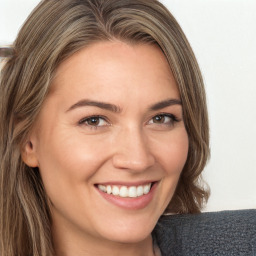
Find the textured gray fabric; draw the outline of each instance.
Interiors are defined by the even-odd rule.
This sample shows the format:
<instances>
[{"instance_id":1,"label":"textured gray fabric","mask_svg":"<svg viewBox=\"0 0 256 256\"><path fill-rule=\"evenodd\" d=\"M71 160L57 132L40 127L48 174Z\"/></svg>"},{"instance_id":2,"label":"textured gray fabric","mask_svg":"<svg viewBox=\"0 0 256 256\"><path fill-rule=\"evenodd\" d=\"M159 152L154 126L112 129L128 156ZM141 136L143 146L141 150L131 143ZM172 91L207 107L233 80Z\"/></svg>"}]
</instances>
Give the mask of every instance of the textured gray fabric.
<instances>
[{"instance_id":1,"label":"textured gray fabric","mask_svg":"<svg viewBox=\"0 0 256 256\"><path fill-rule=\"evenodd\" d=\"M256 256L256 210L253 209L249 210L226 211L218 212L213 212L197 214L171 215L161 217L153 232L153 236L162 252L162 256L199 256L203 255L234 256Z\"/></svg>"}]
</instances>

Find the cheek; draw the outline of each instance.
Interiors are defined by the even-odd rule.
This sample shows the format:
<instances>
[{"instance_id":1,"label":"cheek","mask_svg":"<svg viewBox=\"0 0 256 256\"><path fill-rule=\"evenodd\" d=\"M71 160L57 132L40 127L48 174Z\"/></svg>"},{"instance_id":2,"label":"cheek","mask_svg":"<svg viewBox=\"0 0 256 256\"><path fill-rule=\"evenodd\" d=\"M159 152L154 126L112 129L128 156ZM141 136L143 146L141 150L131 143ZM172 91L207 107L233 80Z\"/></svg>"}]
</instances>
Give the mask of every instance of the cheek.
<instances>
[{"instance_id":1,"label":"cheek","mask_svg":"<svg viewBox=\"0 0 256 256\"><path fill-rule=\"evenodd\" d=\"M186 130L185 131L185 127L180 133L177 133L177 136L173 136L170 140L167 146L165 143L166 147L165 154L165 160L163 160L164 169L166 174L166 175L163 186L163 194L167 195L165 203L165 207L167 207L173 196L179 180L182 171L186 162L188 154L189 142Z\"/></svg>"},{"instance_id":2,"label":"cheek","mask_svg":"<svg viewBox=\"0 0 256 256\"><path fill-rule=\"evenodd\" d=\"M166 173L166 175L180 175L187 159L189 143L188 140L187 132L186 132L185 128L183 129L177 130L177 132L173 132L170 136L166 136L165 140L162 140L156 147L158 153L157 154L158 162L159 162Z\"/></svg>"},{"instance_id":3,"label":"cheek","mask_svg":"<svg viewBox=\"0 0 256 256\"><path fill-rule=\"evenodd\" d=\"M39 167L44 184L46 188L51 189L59 186L59 190L64 189L64 186L71 187L75 187L74 184L78 185L77 188L79 187L79 183L82 184L90 179L104 163L107 157L106 154L106 150L96 141L92 138L83 138L86 137L72 135L62 132L60 133L55 133L57 136L50 136L51 140L43 140L48 142L43 145L40 145L40 149L38 153L39 159Z\"/></svg>"},{"instance_id":4,"label":"cheek","mask_svg":"<svg viewBox=\"0 0 256 256\"><path fill-rule=\"evenodd\" d=\"M165 136L165 139L158 139L159 143L155 143L156 155L158 164L160 164L163 178L159 184L159 198L158 196L159 207L163 213L171 200L173 196L178 183L179 178L187 159L189 142L188 141L188 137L185 129L180 129L176 131L169 134L169 136Z\"/></svg>"}]
</instances>

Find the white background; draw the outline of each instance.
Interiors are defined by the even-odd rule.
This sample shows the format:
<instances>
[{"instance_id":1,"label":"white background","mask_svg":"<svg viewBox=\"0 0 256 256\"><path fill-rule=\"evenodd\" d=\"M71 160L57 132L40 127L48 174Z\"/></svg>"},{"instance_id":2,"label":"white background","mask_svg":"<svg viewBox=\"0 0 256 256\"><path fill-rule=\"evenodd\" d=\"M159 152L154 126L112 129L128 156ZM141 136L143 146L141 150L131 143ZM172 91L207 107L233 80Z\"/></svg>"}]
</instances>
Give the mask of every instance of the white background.
<instances>
[{"instance_id":1,"label":"white background","mask_svg":"<svg viewBox=\"0 0 256 256\"><path fill-rule=\"evenodd\" d=\"M201 67L206 86L209 110L211 134L211 158L203 176L211 188L211 196L205 211L212 211L234 209L256 208L256 101L256 0L162 0L179 22L190 42L194 50ZM29 13L39 1L35 0L0 0L0 45L12 43L20 27Z\"/></svg>"}]
</instances>

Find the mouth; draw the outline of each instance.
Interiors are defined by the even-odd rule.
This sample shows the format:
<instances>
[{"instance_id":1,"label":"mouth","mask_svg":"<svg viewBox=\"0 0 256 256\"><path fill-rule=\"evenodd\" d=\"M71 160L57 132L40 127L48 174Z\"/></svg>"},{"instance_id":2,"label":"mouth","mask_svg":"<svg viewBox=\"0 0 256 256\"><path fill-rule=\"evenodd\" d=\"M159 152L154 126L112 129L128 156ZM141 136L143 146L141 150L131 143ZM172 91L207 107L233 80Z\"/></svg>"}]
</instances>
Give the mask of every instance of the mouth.
<instances>
[{"instance_id":1,"label":"mouth","mask_svg":"<svg viewBox=\"0 0 256 256\"><path fill-rule=\"evenodd\" d=\"M95 184L95 187L101 197L105 200L114 205L122 208L128 210L139 210L145 208L152 201L159 182L157 181L152 182L148 181L146 182L142 182L134 184L122 183L123 182L112 184L105 183L103 184Z\"/></svg>"},{"instance_id":2,"label":"mouth","mask_svg":"<svg viewBox=\"0 0 256 256\"><path fill-rule=\"evenodd\" d=\"M98 189L104 193L115 196L125 198L135 198L140 197L149 193L154 183L155 182L153 182L145 184L136 186L112 185L108 184L106 185L100 184L96 185Z\"/></svg>"}]
</instances>

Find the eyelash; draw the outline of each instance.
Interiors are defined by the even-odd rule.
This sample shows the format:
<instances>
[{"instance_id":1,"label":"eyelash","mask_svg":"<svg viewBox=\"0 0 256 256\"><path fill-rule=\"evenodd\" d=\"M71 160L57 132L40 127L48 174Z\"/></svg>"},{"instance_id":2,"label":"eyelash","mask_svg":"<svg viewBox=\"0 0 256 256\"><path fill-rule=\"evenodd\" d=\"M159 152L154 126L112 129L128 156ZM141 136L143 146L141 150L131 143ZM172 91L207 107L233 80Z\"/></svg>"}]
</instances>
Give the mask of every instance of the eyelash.
<instances>
[{"instance_id":1,"label":"eyelash","mask_svg":"<svg viewBox=\"0 0 256 256\"><path fill-rule=\"evenodd\" d=\"M101 126L88 124L89 121L92 121L92 119L98 119L98 120L100 119L105 120L103 121L109 123L106 117L98 115L94 115L92 116L91 116L81 119L78 124L81 125L85 125L90 128L93 129L97 129L101 127L103 127ZM110 125L110 124L106 125L103 126L108 126Z\"/></svg>"},{"instance_id":2,"label":"eyelash","mask_svg":"<svg viewBox=\"0 0 256 256\"><path fill-rule=\"evenodd\" d=\"M181 121L177 118L178 117L174 115L169 113L160 113L156 115L151 118L150 121L157 117L162 117L166 118L166 117L171 119L170 123L160 123L160 125L171 126L175 125L173 124L178 122Z\"/></svg>"},{"instance_id":3,"label":"eyelash","mask_svg":"<svg viewBox=\"0 0 256 256\"><path fill-rule=\"evenodd\" d=\"M98 129L102 127L109 126L110 126L108 119L106 117L98 115L94 115L82 119L77 123L80 125L85 125L91 129ZM171 122L169 123L159 123L161 124L153 123L153 121L151 124L161 125L168 126L173 126L174 124L175 123L180 121L175 115L167 113L160 113L158 114L153 116L147 123L151 122L151 120L152 120L157 117L167 117L171 119ZM91 120L94 119L99 122L100 118L101 119L108 123L107 125L94 125L88 124L89 121L93 121Z\"/></svg>"}]
</instances>

